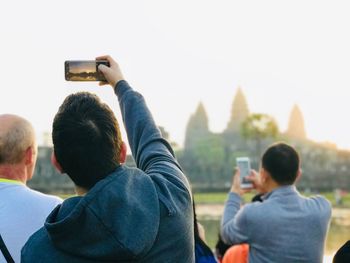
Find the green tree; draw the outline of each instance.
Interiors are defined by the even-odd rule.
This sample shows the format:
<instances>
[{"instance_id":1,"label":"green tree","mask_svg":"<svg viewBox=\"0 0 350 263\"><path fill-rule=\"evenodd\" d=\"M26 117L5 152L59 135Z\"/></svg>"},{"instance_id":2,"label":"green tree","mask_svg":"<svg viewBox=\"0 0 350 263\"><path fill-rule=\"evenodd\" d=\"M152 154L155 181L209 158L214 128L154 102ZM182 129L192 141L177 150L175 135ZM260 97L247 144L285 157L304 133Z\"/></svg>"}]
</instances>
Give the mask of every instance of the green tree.
<instances>
[{"instance_id":1,"label":"green tree","mask_svg":"<svg viewBox=\"0 0 350 263\"><path fill-rule=\"evenodd\" d=\"M241 124L241 135L246 139L255 140L256 144L256 150L259 157L261 156L261 150L262 140L270 137L275 138L279 133L278 126L274 118L269 115L265 114L252 114Z\"/></svg>"}]
</instances>

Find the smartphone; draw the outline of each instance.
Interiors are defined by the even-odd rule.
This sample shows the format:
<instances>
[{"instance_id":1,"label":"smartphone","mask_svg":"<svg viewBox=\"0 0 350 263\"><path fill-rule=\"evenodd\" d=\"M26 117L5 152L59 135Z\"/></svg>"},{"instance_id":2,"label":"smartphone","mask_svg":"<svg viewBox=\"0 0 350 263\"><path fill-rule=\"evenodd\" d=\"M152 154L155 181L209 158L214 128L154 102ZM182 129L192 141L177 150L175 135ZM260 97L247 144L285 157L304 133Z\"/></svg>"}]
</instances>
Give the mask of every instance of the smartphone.
<instances>
[{"instance_id":1,"label":"smartphone","mask_svg":"<svg viewBox=\"0 0 350 263\"><path fill-rule=\"evenodd\" d=\"M250 188L254 187L253 186L251 182L252 181L247 180L247 176L249 176L251 171L251 168L250 161L249 157L239 157L237 158L236 159L236 164L240 171L240 176L241 188L245 189Z\"/></svg>"},{"instance_id":2,"label":"smartphone","mask_svg":"<svg viewBox=\"0 0 350 263\"><path fill-rule=\"evenodd\" d=\"M106 60L72 60L70 61L65 61L65 79L68 81L106 81L106 80L101 72L99 72L98 67L101 64L105 65L109 67L110 66L108 61Z\"/></svg>"}]
</instances>

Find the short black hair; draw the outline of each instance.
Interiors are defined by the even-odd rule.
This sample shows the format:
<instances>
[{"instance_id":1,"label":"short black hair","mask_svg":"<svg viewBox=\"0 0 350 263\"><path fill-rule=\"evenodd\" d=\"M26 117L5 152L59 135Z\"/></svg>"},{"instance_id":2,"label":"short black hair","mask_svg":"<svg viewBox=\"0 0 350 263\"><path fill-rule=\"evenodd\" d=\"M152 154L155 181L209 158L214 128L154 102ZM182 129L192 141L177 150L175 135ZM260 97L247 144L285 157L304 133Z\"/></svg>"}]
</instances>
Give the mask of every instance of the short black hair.
<instances>
[{"instance_id":1,"label":"short black hair","mask_svg":"<svg viewBox=\"0 0 350 263\"><path fill-rule=\"evenodd\" d=\"M291 146L285 143L281 142L272 145L267 149L262 158L262 166L271 176L279 185L290 185L294 183L297 177L300 166L300 158L298 152Z\"/></svg>"},{"instance_id":2,"label":"short black hair","mask_svg":"<svg viewBox=\"0 0 350 263\"><path fill-rule=\"evenodd\" d=\"M76 185L86 189L90 189L99 181L107 176L119 166L119 160L122 143L119 126L115 116L110 108L95 95L87 92L80 92L68 96L61 105L54 119L52 136L53 140L55 157L65 173L69 176Z\"/></svg>"}]
</instances>

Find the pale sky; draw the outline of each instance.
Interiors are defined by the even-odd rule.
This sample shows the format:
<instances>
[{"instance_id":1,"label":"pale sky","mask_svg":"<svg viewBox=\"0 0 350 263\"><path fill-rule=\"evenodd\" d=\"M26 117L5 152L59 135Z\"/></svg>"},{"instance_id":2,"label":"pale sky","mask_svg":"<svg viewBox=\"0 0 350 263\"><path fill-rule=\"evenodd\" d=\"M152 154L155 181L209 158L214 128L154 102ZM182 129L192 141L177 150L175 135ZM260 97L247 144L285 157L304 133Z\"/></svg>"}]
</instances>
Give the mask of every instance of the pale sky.
<instances>
[{"instance_id":1,"label":"pale sky","mask_svg":"<svg viewBox=\"0 0 350 263\"><path fill-rule=\"evenodd\" d=\"M67 83L64 78L64 60L88 60L104 54L110 54L119 62L126 78L134 88L144 95L158 124L164 126L174 141L183 144L187 121L201 100L204 104L209 117L211 130L218 133L225 128L229 118L233 97L239 85L247 97L251 112L269 113L275 117L281 130L286 129L290 112L295 102L299 105L304 115L308 137L316 141L333 141L341 148L350 149L350 121L348 117L350 110L350 39L349 35L350 19L350 3L346 1L283 1L279 0L235 1L148 0L142 1L94 1L80 0L32 1L2 1L0 11L1 60L0 69L1 82L0 87L0 113L14 113L25 117L31 121L39 134L45 131L50 131L53 118L64 98L70 93L84 90L96 93L111 106L119 117L119 110L117 102L110 88L100 87L95 83Z\"/></svg>"}]
</instances>

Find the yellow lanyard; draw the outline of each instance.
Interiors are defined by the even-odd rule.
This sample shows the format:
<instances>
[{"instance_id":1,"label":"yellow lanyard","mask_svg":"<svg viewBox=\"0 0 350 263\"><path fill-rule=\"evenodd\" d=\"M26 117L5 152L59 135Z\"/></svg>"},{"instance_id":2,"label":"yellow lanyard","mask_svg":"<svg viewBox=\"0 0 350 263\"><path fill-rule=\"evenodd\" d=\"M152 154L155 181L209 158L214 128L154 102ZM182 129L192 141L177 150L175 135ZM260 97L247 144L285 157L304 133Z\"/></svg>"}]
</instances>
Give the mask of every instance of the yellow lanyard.
<instances>
[{"instance_id":1,"label":"yellow lanyard","mask_svg":"<svg viewBox=\"0 0 350 263\"><path fill-rule=\"evenodd\" d=\"M8 179L2 178L0 178L0 183L6 183L20 185L24 185L22 182L15 180Z\"/></svg>"}]
</instances>

